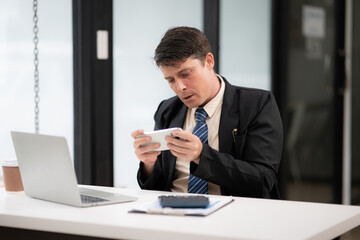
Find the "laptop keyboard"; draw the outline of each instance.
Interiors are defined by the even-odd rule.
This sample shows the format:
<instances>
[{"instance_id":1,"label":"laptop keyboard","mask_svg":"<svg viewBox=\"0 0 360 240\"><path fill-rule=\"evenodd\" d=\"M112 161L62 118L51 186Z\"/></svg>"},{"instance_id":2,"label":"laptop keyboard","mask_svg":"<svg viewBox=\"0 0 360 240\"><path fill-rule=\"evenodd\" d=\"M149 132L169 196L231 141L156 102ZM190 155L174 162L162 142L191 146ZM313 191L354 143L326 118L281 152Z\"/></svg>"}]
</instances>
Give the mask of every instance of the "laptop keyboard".
<instances>
[{"instance_id":1,"label":"laptop keyboard","mask_svg":"<svg viewBox=\"0 0 360 240\"><path fill-rule=\"evenodd\" d=\"M100 202L109 201L109 200L101 198L90 196L81 194L80 197L81 195L81 201L84 203L91 203Z\"/></svg>"}]
</instances>

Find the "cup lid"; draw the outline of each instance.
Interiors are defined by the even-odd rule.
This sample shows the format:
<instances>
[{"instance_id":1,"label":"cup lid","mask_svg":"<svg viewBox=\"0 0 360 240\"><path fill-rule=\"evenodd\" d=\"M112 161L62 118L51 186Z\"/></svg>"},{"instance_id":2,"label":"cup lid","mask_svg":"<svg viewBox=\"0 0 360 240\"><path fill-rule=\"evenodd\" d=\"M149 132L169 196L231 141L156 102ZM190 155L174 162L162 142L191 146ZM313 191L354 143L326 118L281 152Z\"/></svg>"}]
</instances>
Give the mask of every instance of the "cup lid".
<instances>
[{"instance_id":1,"label":"cup lid","mask_svg":"<svg viewBox=\"0 0 360 240\"><path fill-rule=\"evenodd\" d=\"M2 162L2 166L13 167L18 167L18 161L16 160L3 160Z\"/></svg>"}]
</instances>

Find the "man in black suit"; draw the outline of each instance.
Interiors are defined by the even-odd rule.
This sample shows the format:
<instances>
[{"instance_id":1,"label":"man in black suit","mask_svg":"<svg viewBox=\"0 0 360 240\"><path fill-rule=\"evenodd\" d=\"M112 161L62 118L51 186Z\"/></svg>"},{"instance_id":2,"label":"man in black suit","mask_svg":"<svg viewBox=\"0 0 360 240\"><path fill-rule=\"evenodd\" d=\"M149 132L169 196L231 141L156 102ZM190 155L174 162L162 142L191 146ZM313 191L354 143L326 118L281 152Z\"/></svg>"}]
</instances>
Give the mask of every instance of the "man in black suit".
<instances>
[{"instance_id":1,"label":"man in black suit","mask_svg":"<svg viewBox=\"0 0 360 240\"><path fill-rule=\"evenodd\" d=\"M234 86L214 71L214 60L209 43L204 34L197 29L188 27L176 27L168 30L156 49L154 58L170 87L178 95L160 103L154 117L155 123L155 129L161 129L175 127L181 127L185 131L173 131L173 135L178 138L166 137L170 151L153 151L161 146L157 143L151 145L140 146L144 143L151 141L150 137L136 138L137 135L143 134L143 130L137 130L133 132L135 153L140 161L138 173L138 183L142 189L146 189L183 192L191 192L189 180L196 179L199 189L194 193L203 193L264 198L279 198L277 178L282 151L282 124L276 101L269 91ZM198 116L204 115L202 136L193 131L201 121Z\"/></svg>"}]
</instances>

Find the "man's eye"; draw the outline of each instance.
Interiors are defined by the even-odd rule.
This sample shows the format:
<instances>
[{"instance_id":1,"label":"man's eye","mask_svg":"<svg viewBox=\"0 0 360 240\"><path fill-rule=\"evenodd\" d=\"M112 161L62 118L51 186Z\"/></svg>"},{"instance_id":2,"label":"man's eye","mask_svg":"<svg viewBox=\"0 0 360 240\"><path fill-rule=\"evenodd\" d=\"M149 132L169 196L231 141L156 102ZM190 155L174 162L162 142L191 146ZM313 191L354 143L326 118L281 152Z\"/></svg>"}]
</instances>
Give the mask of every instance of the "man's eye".
<instances>
[{"instance_id":1,"label":"man's eye","mask_svg":"<svg viewBox=\"0 0 360 240\"><path fill-rule=\"evenodd\" d=\"M183 73L182 76L184 78L188 77L189 75L189 73Z\"/></svg>"},{"instance_id":2,"label":"man's eye","mask_svg":"<svg viewBox=\"0 0 360 240\"><path fill-rule=\"evenodd\" d=\"M169 78L168 83L173 83L174 81L174 79L170 79Z\"/></svg>"}]
</instances>

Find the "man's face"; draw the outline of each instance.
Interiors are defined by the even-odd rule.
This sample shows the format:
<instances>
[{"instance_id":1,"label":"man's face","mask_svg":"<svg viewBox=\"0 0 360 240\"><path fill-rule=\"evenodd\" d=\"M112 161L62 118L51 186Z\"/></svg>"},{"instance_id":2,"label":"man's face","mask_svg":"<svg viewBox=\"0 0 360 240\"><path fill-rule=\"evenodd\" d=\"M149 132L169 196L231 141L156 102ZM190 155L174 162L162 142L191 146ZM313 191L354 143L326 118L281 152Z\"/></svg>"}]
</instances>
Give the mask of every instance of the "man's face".
<instances>
[{"instance_id":1,"label":"man's face","mask_svg":"<svg viewBox=\"0 0 360 240\"><path fill-rule=\"evenodd\" d=\"M170 87L187 107L191 108L205 105L208 102L215 96L218 90L218 86L214 80L215 75L213 69L214 63L213 56L210 52L206 57L205 61L201 62L200 60L192 58L188 58L185 62L182 62L173 66L159 66L165 78L168 82Z\"/></svg>"}]
</instances>

